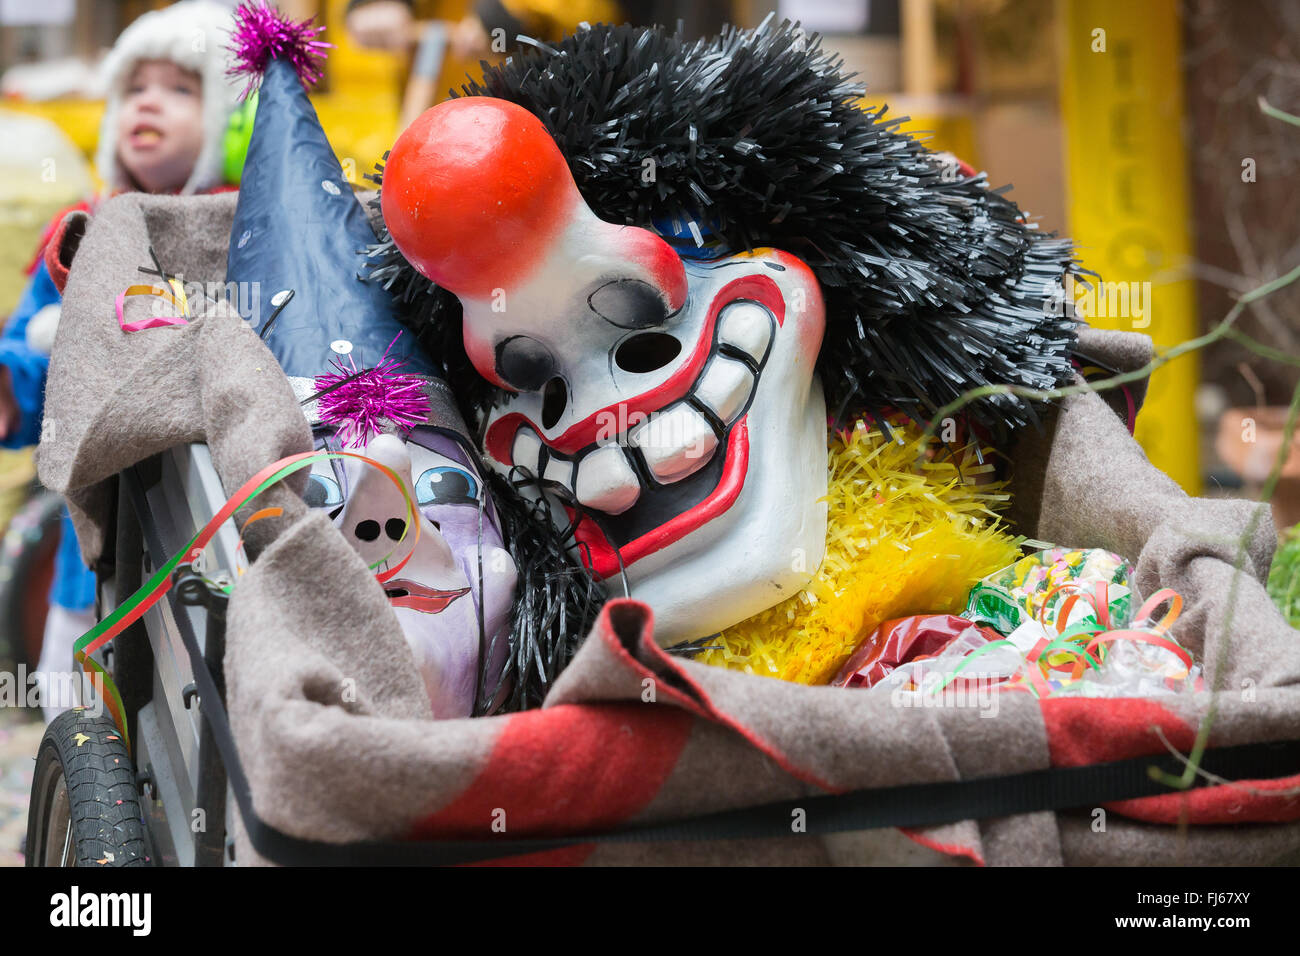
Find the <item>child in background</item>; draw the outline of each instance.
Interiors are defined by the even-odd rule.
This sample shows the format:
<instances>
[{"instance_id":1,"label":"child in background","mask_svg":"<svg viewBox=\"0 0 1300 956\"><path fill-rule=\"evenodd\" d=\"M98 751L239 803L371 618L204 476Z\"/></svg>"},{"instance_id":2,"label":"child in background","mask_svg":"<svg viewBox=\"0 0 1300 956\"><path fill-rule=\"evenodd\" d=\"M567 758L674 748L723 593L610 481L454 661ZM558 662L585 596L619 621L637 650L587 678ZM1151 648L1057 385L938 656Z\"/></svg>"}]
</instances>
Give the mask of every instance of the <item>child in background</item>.
<instances>
[{"instance_id":1,"label":"child in background","mask_svg":"<svg viewBox=\"0 0 1300 956\"><path fill-rule=\"evenodd\" d=\"M122 33L104 63L107 97L95 161L107 195L125 191L192 194L231 188L225 186L225 135L242 86L227 78L227 35L234 20L230 8L205 0L189 0L141 16ZM43 427L44 386L59 312L61 282L67 276L49 245L65 215L76 209L91 211L92 203L82 203L60 214L46 231L29 271L31 278L0 339L0 446L14 448L57 439L57 428ZM72 644L94 625L95 579L82 561L72 524L65 507L38 673L46 675L73 669ZM47 723L71 703L42 699Z\"/></svg>"}]
</instances>

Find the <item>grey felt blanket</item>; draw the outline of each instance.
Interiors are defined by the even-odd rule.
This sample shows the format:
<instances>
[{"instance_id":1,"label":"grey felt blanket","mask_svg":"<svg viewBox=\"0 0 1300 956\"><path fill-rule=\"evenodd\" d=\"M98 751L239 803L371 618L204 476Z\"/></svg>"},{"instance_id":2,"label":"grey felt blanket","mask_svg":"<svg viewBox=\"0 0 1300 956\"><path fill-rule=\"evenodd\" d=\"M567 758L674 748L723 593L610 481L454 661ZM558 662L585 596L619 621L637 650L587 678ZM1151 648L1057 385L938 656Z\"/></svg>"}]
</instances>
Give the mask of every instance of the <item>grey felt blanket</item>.
<instances>
[{"instance_id":1,"label":"grey felt blanket","mask_svg":"<svg viewBox=\"0 0 1300 956\"><path fill-rule=\"evenodd\" d=\"M668 658L655 646L648 609L636 602L615 601L538 712L434 723L396 619L366 566L322 514L309 511L288 487L271 493L285 515L256 523L258 556L231 596L227 633L228 708L260 817L292 835L335 841L383 837L490 838L499 819L517 836L674 818L830 791L966 778L1155 752L1167 741L1182 748L1213 706L1212 744L1300 738L1300 634L1286 626L1262 587L1275 543L1268 507L1242 501L1192 499L1149 463L1114 411L1091 392L1063 401L1042 432L1025 431L1013 449L1014 522L1029 536L1071 546L1107 548L1135 560L1139 591L1175 588L1187 601L1173 633L1204 662L1212 693L1147 701L1069 701L1051 708L1025 694L1007 696L993 720L967 708L900 709L881 696L843 689L803 687ZM86 560L100 556L114 473L176 443L206 441L227 492L278 457L311 449L306 423L273 357L236 313L213 302L194 303L201 317L183 326L122 333L113 312L117 293L141 280L149 246L187 281L222 282L234 195L178 198L122 196L104 204L90 224L71 268L46 392L49 427L37 457L41 480L69 496ZM1294 794L1234 799L1216 786L1203 803L1177 796L1110 806L1101 830L1089 810L967 821L904 835L897 831L750 841L589 846L545 858L573 862L984 862L992 864L1258 863L1300 858L1300 822L1300 807ZM1149 340L1133 334L1088 331L1085 351L1117 368L1137 368L1150 358ZM1181 830L1175 823L1179 805L1202 823ZM246 839L240 839L239 862L258 861Z\"/></svg>"}]
</instances>

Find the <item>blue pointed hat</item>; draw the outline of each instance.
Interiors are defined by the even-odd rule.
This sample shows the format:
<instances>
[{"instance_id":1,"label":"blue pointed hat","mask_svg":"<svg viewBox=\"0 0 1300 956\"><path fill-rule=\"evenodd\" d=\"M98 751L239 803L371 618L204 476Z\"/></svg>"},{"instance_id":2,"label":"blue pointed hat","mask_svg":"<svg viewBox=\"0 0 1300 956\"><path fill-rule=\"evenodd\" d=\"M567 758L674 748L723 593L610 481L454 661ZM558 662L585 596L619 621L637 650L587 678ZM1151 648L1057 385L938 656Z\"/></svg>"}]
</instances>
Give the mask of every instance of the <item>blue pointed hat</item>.
<instances>
[{"instance_id":1,"label":"blue pointed hat","mask_svg":"<svg viewBox=\"0 0 1300 956\"><path fill-rule=\"evenodd\" d=\"M261 76L258 105L230 239L226 283L257 283L250 320L291 380L308 379L337 370L333 362L343 356L358 369L375 368L385 358L398 361L401 372L437 377L436 365L395 317L391 293L358 277L366 246L377 239L322 129L303 83L318 77L316 67L325 44L314 38L321 28L295 24L265 5L241 7L233 42L239 72Z\"/></svg>"}]
</instances>

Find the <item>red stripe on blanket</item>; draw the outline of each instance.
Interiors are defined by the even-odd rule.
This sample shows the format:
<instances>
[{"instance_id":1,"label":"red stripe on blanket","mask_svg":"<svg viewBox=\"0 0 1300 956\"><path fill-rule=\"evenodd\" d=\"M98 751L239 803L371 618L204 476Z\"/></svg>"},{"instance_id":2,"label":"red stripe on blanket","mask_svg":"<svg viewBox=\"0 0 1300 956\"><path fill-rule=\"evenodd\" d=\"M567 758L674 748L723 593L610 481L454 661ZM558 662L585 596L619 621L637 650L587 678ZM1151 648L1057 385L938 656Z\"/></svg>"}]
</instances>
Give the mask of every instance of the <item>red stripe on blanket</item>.
<instances>
[{"instance_id":1,"label":"red stripe on blanket","mask_svg":"<svg viewBox=\"0 0 1300 956\"><path fill-rule=\"evenodd\" d=\"M1155 729L1181 753L1191 752L1196 730L1156 702L1140 699L1048 699L1040 701L1047 732L1052 765L1060 767L1080 766L1168 752ZM1109 803L1103 806L1126 817L1154 823L1203 825L1294 821L1300 819L1300 775L1276 780L1244 781L1145 798Z\"/></svg>"},{"instance_id":2,"label":"red stripe on blanket","mask_svg":"<svg viewBox=\"0 0 1300 956\"><path fill-rule=\"evenodd\" d=\"M458 798L417 825L411 838L485 840L599 831L622 825L650 802L675 766L695 718L677 709L635 703L556 707L514 714L498 738L486 768ZM573 847L492 861L514 865L576 865L593 851L591 843Z\"/></svg>"},{"instance_id":3,"label":"red stripe on blanket","mask_svg":"<svg viewBox=\"0 0 1300 956\"><path fill-rule=\"evenodd\" d=\"M981 854L973 847L957 843L944 843L927 835L925 829L899 828L900 833L920 845L938 852L957 857L966 857L979 866L987 866L986 862Z\"/></svg>"}]
</instances>

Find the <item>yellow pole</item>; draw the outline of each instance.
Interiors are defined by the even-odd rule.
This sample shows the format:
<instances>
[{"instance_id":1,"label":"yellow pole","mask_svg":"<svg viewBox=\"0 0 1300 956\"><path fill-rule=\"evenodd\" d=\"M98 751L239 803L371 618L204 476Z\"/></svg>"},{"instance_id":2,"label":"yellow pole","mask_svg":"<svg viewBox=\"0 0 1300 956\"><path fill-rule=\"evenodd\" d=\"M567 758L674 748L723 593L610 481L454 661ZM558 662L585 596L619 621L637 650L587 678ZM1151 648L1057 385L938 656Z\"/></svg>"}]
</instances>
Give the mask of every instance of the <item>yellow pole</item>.
<instances>
[{"instance_id":1,"label":"yellow pole","mask_svg":"<svg viewBox=\"0 0 1300 956\"><path fill-rule=\"evenodd\" d=\"M1061 21L1064 73L1061 86L1071 236L1079 246L1082 264L1100 274L1105 284L1082 302L1093 326L1144 332L1160 346L1172 345L1197 335L1194 283L1190 278L1173 281L1167 278L1192 260L1187 160L1183 136L1184 111L1179 14L1177 0L1064 0ZM1135 434L1151 460L1191 494L1200 493L1198 438L1194 401L1199 361L1190 354L1156 371Z\"/></svg>"}]
</instances>

